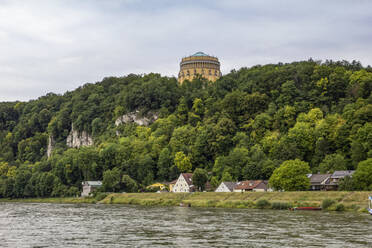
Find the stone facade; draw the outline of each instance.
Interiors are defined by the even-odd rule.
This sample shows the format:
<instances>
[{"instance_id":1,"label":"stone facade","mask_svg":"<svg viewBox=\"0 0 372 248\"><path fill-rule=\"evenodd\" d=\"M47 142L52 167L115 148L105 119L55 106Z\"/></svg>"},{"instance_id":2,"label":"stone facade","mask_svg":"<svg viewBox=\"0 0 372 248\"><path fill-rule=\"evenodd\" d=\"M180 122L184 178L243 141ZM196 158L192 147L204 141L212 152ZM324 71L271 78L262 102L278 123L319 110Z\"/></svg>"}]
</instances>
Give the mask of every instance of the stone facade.
<instances>
[{"instance_id":1,"label":"stone facade","mask_svg":"<svg viewBox=\"0 0 372 248\"><path fill-rule=\"evenodd\" d=\"M194 79L198 74L205 78L213 82L217 80L217 79L221 77L220 63L217 57L210 56L202 52L198 52L190 56L183 58L180 64L180 71L178 75L178 79L179 83L183 83L184 80L190 80Z\"/></svg>"}]
</instances>

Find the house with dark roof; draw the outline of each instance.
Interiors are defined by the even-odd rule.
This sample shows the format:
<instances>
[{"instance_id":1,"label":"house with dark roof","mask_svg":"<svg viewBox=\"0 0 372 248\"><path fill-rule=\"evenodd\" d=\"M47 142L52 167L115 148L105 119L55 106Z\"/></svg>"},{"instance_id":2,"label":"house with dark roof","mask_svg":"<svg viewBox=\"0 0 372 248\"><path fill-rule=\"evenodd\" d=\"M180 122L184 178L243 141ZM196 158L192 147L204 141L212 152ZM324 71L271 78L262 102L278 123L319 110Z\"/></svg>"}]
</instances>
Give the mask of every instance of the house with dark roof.
<instances>
[{"instance_id":1,"label":"house with dark roof","mask_svg":"<svg viewBox=\"0 0 372 248\"><path fill-rule=\"evenodd\" d=\"M330 180L330 178L332 174L310 174L308 176L310 180L310 190L316 191L319 190L327 190L327 185L329 184Z\"/></svg>"},{"instance_id":2,"label":"house with dark roof","mask_svg":"<svg viewBox=\"0 0 372 248\"><path fill-rule=\"evenodd\" d=\"M195 191L195 188L192 182L192 173L181 173L175 184L172 188L172 192L191 192Z\"/></svg>"},{"instance_id":3,"label":"house with dark roof","mask_svg":"<svg viewBox=\"0 0 372 248\"><path fill-rule=\"evenodd\" d=\"M326 186L327 190L337 190L340 182L342 180L346 177L352 177L352 176L355 171L353 170L346 170L342 171L336 171L330 176L329 181Z\"/></svg>"},{"instance_id":4,"label":"house with dark roof","mask_svg":"<svg viewBox=\"0 0 372 248\"><path fill-rule=\"evenodd\" d=\"M253 191L259 192L272 191L272 190L268 185L268 181L264 180L246 180L248 181L244 181L238 182L234 188L234 192L238 192Z\"/></svg>"},{"instance_id":5,"label":"house with dark roof","mask_svg":"<svg viewBox=\"0 0 372 248\"><path fill-rule=\"evenodd\" d=\"M221 183L217 188L215 191L216 192L233 192L234 190L234 188L237 184L237 182L221 182Z\"/></svg>"}]
</instances>

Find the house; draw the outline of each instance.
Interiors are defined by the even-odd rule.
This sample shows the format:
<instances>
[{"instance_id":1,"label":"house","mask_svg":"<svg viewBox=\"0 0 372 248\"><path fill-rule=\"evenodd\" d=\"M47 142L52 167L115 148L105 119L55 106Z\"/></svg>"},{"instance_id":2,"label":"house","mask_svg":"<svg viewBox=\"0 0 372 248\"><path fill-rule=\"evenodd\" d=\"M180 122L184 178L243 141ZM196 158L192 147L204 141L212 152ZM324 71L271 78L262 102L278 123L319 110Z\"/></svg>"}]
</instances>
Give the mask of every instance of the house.
<instances>
[{"instance_id":1,"label":"house","mask_svg":"<svg viewBox=\"0 0 372 248\"><path fill-rule=\"evenodd\" d=\"M337 183L342 179L347 176L353 177L352 176L352 174L356 171L352 170L346 170L344 171L336 171L332 174L330 178L332 183Z\"/></svg>"},{"instance_id":2,"label":"house","mask_svg":"<svg viewBox=\"0 0 372 248\"><path fill-rule=\"evenodd\" d=\"M316 191L319 190L327 190L327 185L329 185L331 174L311 174L308 176L310 180L310 190Z\"/></svg>"},{"instance_id":3,"label":"house","mask_svg":"<svg viewBox=\"0 0 372 248\"><path fill-rule=\"evenodd\" d=\"M177 192L175 193L182 192L193 192L195 189L194 185L192 183L192 173L181 173L175 184L172 188L172 192Z\"/></svg>"},{"instance_id":4,"label":"house","mask_svg":"<svg viewBox=\"0 0 372 248\"><path fill-rule=\"evenodd\" d=\"M221 183L217 188L215 191L216 192L233 192L234 190L235 185L236 187L237 182L221 182Z\"/></svg>"},{"instance_id":5,"label":"house","mask_svg":"<svg viewBox=\"0 0 372 248\"><path fill-rule=\"evenodd\" d=\"M150 189L159 188L160 191L166 190L166 184L164 183L165 184L161 183L155 183L153 184L148 186L145 188Z\"/></svg>"},{"instance_id":6,"label":"house","mask_svg":"<svg viewBox=\"0 0 372 248\"><path fill-rule=\"evenodd\" d=\"M102 186L102 181L84 181L83 183L82 181L83 192L82 190L81 196L84 197L90 196L93 192L94 191Z\"/></svg>"},{"instance_id":7,"label":"house","mask_svg":"<svg viewBox=\"0 0 372 248\"><path fill-rule=\"evenodd\" d=\"M272 191L272 189L268 187L268 181L264 180L248 180L246 181L238 182L235 187L234 190L234 192L239 192L252 191L259 192Z\"/></svg>"},{"instance_id":8,"label":"house","mask_svg":"<svg viewBox=\"0 0 372 248\"><path fill-rule=\"evenodd\" d=\"M330 176L329 181L326 186L326 190L337 190L340 180L341 180L347 176L352 177L352 174L356 171L352 170L347 170L343 171L336 171Z\"/></svg>"}]
</instances>

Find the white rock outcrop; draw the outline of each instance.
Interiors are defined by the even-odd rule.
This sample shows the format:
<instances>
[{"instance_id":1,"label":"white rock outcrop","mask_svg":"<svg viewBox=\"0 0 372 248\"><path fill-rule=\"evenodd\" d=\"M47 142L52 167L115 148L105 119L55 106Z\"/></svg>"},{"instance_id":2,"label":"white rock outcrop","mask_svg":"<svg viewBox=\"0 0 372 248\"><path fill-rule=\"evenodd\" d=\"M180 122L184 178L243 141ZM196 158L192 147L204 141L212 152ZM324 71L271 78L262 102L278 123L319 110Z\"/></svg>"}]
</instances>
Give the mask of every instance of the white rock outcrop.
<instances>
[{"instance_id":1,"label":"white rock outcrop","mask_svg":"<svg viewBox=\"0 0 372 248\"><path fill-rule=\"evenodd\" d=\"M118 126L122 124L132 123L133 122L141 126L147 126L158 119L158 114L149 112L146 116L140 117L139 116L139 111L134 111L136 112L131 112L120 117L115 121L115 125Z\"/></svg>"},{"instance_id":2,"label":"white rock outcrop","mask_svg":"<svg viewBox=\"0 0 372 248\"><path fill-rule=\"evenodd\" d=\"M53 136L49 135L48 140L47 152L47 156L48 158L50 157L52 152L55 145L55 142Z\"/></svg>"},{"instance_id":3,"label":"white rock outcrop","mask_svg":"<svg viewBox=\"0 0 372 248\"><path fill-rule=\"evenodd\" d=\"M93 138L85 131L80 132L77 130L75 130L73 124L69 135L68 136L66 141L66 145L71 148L78 148L82 146L92 146L93 144Z\"/></svg>"}]
</instances>

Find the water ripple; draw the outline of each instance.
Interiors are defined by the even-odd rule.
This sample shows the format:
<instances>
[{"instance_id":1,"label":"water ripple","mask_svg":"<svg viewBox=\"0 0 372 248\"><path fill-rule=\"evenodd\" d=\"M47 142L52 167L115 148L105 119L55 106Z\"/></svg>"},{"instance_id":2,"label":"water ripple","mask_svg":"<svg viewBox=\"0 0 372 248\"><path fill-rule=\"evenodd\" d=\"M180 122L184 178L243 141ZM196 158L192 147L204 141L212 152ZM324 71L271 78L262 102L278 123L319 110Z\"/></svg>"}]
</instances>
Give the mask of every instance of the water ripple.
<instances>
[{"instance_id":1,"label":"water ripple","mask_svg":"<svg viewBox=\"0 0 372 248\"><path fill-rule=\"evenodd\" d=\"M0 247L7 247L255 247L368 247L372 247L372 217L364 214L324 212L297 212L268 210L238 209L187 208L173 207L147 207L118 205L48 204L0 203Z\"/></svg>"}]
</instances>

